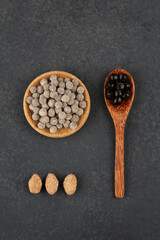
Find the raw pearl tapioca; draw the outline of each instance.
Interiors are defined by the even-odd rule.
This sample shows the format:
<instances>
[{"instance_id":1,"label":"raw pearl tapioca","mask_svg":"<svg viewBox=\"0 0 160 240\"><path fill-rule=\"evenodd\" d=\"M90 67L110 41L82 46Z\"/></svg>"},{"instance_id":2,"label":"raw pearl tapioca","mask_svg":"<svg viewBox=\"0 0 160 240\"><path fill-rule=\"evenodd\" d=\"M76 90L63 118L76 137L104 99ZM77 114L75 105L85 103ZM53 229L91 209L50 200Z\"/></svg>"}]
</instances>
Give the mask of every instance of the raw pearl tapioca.
<instances>
[{"instance_id":1,"label":"raw pearl tapioca","mask_svg":"<svg viewBox=\"0 0 160 240\"><path fill-rule=\"evenodd\" d=\"M127 75L125 74L111 74L107 83L106 84L106 98L110 100L114 105L119 105L124 101L128 99L132 96L131 88L132 86L129 80Z\"/></svg>"},{"instance_id":2,"label":"raw pearl tapioca","mask_svg":"<svg viewBox=\"0 0 160 240\"><path fill-rule=\"evenodd\" d=\"M81 116L82 116L87 105L87 103L84 99L85 91L84 87L80 86L78 79L63 78L59 78L55 75L51 75L48 79L40 79L40 85L36 87L34 86L30 88L31 96L27 97L26 101L29 105L29 110L33 111L32 118L35 121L39 121L37 125L38 129L43 129L48 128L51 133L56 133L57 130L63 128L69 128L73 130L77 129L77 124Z\"/></svg>"}]
</instances>

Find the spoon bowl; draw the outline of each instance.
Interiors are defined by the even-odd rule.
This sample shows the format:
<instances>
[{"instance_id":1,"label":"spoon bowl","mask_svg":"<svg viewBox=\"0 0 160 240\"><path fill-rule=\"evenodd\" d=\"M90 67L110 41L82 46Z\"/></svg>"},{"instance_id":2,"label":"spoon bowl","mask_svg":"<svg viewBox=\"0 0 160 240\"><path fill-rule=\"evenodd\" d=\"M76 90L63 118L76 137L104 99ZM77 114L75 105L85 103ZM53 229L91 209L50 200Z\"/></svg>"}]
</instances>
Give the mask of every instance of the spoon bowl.
<instances>
[{"instance_id":1,"label":"spoon bowl","mask_svg":"<svg viewBox=\"0 0 160 240\"><path fill-rule=\"evenodd\" d=\"M123 69L116 69L109 73L110 74L106 77L104 85L104 96L107 107L111 115L114 122L118 119L118 122L122 117L123 122L126 121L134 98L135 92L135 86L134 81L130 73ZM122 104L118 106L114 106L106 97L106 85L109 80L109 78L111 74L123 74L127 75L128 79L130 82L132 87L131 88L131 98L126 100L122 102Z\"/></svg>"},{"instance_id":2,"label":"spoon bowl","mask_svg":"<svg viewBox=\"0 0 160 240\"><path fill-rule=\"evenodd\" d=\"M107 107L110 113L114 123L115 129L116 140L115 153L115 196L118 198L123 198L124 196L124 130L126 121L133 102L134 97L135 93L135 86L134 81L130 73L125 70L121 69L115 69L106 77L104 85L104 96L106 104ZM120 75L118 74L123 74L127 75L128 79L131 84L131 98L128 99L123 101L121 105L117 106L113 105L111 101L106 98L106 85L109 80L109 78L111 74L115 74Z\"/></svg>"},{"instance_id":3,"label":"spoon bowl","mask_svg":"<svg viewBox=\"0 0 160 240\"><path fill-rule=\"evenodd\" d=\"M79 130L85 123L86 122L90 112L90 105L91 107L90 97L87 89L80 79L79 79L75 76L69 73L61 71L52 71L42 74L33 80L28 87L25 93L23 101L23 107L25 116L31 127L39 133L48 137L55 138L61 138L66 137L73 134ZM50 133L48 128L42 129L40 129L37 127L38 121L34 121L32 118L32 116L33 112L29 109L29 105L26 101L27 97L30 96L31 96L30 89L31 87L36 86L36 87L40 85L40 80L44 78L46 78L48 79L50 75L55 75L59 78L64 78L77 79L79 82L79 86L81 86L85 89L84 94L84 100L86 101L87 105L85 109L84 108L84 113L81 115L79 120L77 124L78 125L76 129L74 130L73 130L69 128L64 128L57 130L57 132L53 134L54 133Z\"/></svg>"}]
</instances>

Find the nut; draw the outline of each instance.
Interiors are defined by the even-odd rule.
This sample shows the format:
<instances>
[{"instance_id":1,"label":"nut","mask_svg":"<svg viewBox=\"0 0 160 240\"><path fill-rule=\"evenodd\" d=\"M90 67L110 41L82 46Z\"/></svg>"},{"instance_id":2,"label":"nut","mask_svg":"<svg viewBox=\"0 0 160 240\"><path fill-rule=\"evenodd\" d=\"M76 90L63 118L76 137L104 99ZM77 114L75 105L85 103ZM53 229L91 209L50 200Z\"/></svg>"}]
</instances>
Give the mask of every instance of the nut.
<instances>
[{"instance_id":1,"label":"nut","mask_svg":"<svg viewBox=\"0 0 160 240\"><path fill-rule=\"evenodd\" d=\"M72 195L76 192L77 184L77 179L75 175L74 174L70 174L66 176L64 180L63 185L65 191L67 195Z\"/></svg>"},{"instance_id":2,"label":"nut","mask_svg":"<svg viewBox=\"0 0 160 240\"><path fill-rule=\"evenodd\" d=\"M46 190L48 193L48 194L52 195L56 193L58 189L59 183L58 179L56 177L53 173L48 173L47 177L46 178L45 184Z\"/></svg>"},{"instance_id":3,"label":"nut","mask_svg":"<svg viewBox=\"0 0 160 240\"><path fill-rule=\"evenodd\" d=\"M37 194L41 191L42 185L42 181L38 174L33 174L28 183L29 191L32 193Z\"/></svg>"}]
</instances>

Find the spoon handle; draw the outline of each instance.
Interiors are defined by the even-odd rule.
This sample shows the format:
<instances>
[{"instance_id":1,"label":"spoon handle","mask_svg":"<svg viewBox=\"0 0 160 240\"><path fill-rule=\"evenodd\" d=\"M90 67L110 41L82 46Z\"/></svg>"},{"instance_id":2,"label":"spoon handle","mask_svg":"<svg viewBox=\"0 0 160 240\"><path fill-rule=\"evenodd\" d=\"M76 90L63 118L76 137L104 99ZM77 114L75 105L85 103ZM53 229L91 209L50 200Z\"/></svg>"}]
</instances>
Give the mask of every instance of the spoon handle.
<instances>
[{"instance_id":1,"label":"spoon handle","mask_svg":"<svg viewBox=\"0 0 160 240\"><path fill-rule=\"evenodd\" d=\"M120 123L115 125L116 142L115 155L115 194L116 198L124 198L124 124L122 123Z\"/></svg>"}]
</instances>

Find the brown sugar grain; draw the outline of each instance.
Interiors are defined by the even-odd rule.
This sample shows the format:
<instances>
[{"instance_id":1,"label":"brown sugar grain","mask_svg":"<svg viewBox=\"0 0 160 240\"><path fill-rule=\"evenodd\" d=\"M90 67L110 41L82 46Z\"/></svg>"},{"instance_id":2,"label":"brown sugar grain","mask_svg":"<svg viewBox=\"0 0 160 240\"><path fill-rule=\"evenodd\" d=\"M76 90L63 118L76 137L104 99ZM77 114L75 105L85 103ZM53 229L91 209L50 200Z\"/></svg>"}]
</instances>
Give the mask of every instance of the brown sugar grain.
<instances>
[{"instance_id":1,"label":"brown sugar grain","mask_svg":"<svg viewBox=\"0 0 160 240\"><path fill-rule=\"evenodd\" d=\"M59 183L58 179L56 177L53 173L48 173L47 177L46 178L45 184L46 190L48 193L48 194L52 195L56 193L58 189Z\"/></svg>"},{"instance_id":2,"label":"brown sugar grain","mask_svg":"<svg viewBox=\"0 0 160 240\"><path fill-rule=\"evenodd\" d=\"M74 174L70 174L66 176L64 180L63 185L65 191L67 195L72 195L76 192L77 184L77 179L75 175Z\"/></svg>"},{"instance_id":3,"label":"brown sugar grain","mask_svg":"<svg viewBox=\"0 0 160 240\"><path fill-rule=\"evenodd\" d=\"M41 190L42 186L42 181L38 174L33 174L28 183L29 191L34 194L38 194Z\"/></svg>"}]
</instances>

